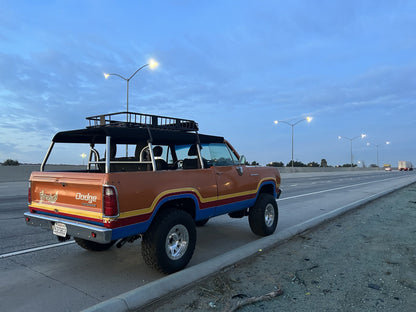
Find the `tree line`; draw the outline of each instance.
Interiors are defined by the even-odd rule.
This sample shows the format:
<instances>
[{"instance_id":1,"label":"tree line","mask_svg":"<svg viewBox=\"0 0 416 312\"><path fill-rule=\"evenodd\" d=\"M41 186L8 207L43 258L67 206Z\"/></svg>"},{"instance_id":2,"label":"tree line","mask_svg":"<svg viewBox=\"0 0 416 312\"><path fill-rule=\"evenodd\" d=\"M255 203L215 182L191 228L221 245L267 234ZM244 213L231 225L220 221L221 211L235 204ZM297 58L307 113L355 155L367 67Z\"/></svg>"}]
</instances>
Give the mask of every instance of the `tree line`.
<instances>
[{"instance_id":1,"label":"tree line","mask_svg":"<svg viewBox=\"0 0 416 312\"><path fill-rule=\"evenodd\" d=\"M18 166L21 164L16 160L8 159L1 164L4 166Z\"/></svg>"},{"instance_id":2,"label":"tree line","mask_svg":"<svg viewBox=\"0 0 416 312\"><path fill-rule=\"evenodd\" d=\"M321 159L321 162L319 163L313 161L306 164L300 161L294 161L293 163L293 167L329 167L326 159ZM289 161L286 165L282 162L281 161L279 162L271 162L267 164L266 165L266 166L275 167L292 167L292 161ZM255 161L245 164L250 165L256 166L254 165L259 165L259 163ZM346 164L344 164L338 167L351 167L350 163ZM353 168L354 167L358 166L355 164L353 164Z\"/></svg>"}]
</instances>

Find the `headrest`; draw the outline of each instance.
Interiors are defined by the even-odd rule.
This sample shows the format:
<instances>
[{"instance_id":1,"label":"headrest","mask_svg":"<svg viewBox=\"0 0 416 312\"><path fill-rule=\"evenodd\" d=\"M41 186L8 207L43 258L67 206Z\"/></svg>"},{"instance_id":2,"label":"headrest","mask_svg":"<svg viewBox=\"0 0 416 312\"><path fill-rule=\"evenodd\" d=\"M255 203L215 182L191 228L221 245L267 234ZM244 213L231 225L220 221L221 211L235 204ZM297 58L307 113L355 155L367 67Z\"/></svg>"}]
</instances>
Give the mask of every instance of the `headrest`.
<instances>
[{"instance_id":1,"label":"headrest","mask_svg":"<svg viewBox=\"0 0 416 312\"><path fill-rule=\"evenodd\" d=\"M198 156L198 153L196 144L192 144L194 145L191 145L188 152L188 156Z\"/></svg>"},{"instance_id":2,"label":"headrest","mask_svg":"<svg viewBox=\"0 0 416 312\"><path fill-rule=\"evenodd\" d=\"M153 152L155 157L159 157L161 156L163 152L163 148L160 146L156 146L153 148Z\"/></svg>"}]
</instances>

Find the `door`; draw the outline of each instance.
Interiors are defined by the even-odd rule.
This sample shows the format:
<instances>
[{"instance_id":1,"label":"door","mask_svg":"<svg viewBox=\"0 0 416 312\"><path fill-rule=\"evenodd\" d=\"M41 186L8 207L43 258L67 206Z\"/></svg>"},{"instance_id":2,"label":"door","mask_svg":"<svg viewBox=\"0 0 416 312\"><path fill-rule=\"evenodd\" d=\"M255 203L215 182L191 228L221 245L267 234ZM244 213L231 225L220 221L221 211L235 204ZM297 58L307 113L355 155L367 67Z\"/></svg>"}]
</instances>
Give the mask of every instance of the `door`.
<instances>
[{"instance_id":1,"label":"door","mask_svg":"<svg viewBox=\"0 0 416 312\"><path fill-rule=\"evenodd\" d=\"M241 210L249 207L254 204L257 188L257 177L248 173L245 166L240 165L237 158L227 146L226 144L220 143L212 143L210 144L202 144L201 154L204 160L204 163L208 164L215 173L217 184L217 195L218 197L216 211L218 213L226 213Z\"/></svg>"}]
</instances>

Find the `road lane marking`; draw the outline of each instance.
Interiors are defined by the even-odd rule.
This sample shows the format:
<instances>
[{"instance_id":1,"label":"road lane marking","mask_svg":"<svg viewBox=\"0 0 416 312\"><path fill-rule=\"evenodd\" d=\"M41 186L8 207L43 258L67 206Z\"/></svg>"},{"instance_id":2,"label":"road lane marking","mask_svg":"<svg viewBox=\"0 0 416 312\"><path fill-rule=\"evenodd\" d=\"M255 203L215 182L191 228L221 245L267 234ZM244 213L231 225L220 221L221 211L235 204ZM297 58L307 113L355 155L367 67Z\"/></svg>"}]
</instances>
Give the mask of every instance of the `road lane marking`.
<instances>
[{"instance_id":1,"label":"road lane marking","mask_svg":"<svg viewBox=\"0 0 416 312\"><path fill-rule=\"evenodd\" d=\"M374 183L391 180L397 180L397 176L385 179L379 180L366 182L345 186L330 189L314 192L283 198L277 199L277 201L282 201L284 200L298 198L317 194L344 189ZM58 247L75 243L74 240L69 241L33 248L23 250L4 254L0 254L0 259L8 258L9 257L16 256L24 254L43 250ZM372 195L367 198L370 198L385 192L385 191ZM343 208L344 207L334 210L336 211ZM363 201L361 200L355 201L357 202ZM290 186L297 186L297 184L293 184L295 185ZM326 214L332 213L331 211Z\"/></svg>"},{"instance_id":2,"label":"road lane marking","mask_svg":"<svg viewBox=\"0 0 416 312\"><path fill-rule=\"evenodd\" d=\"M345 186L335 188L319 191L308 193L297 195L289 197L281 198L277 199L277 201L281 201L285 200L298 198L308 196L334 191L343 189L355 187L368 184L380 182L389 180L396 179L395 177L391 177L393 178L389 178L381 180L372 181L356 184Z\"/></svg>"},{"instance_id":3,"label":"road lane marking","mask_svg":"<svg viewBox=\"0 0 416 312\"><path fill-rule=\"evenodd\" d=\"M332 210L328 212L314 217L310 219L304 221L294 226L301 226L305 224L307 224L314 221L314 220L321 219L327 216L331 216L332 215L337 214L338 211L341 211L349 207L370 201L371 199L380 197L383 193L384 195L386 191L382 191L362 199L357 200L351 203L345 205L334 210Z\"/></svg>"},{"instance_id":4,"label":"road lane marking","mask_svg":"<svg viewBox=\"0 0 416 312\"><path fill-rule=\"evenodd\" d=\"M52 248L59 247L61 246L75 243L75 241L69 241L65 242L48 245L22 250L9 253L1 254L0 255L0 259L2 259L10 257L38 251Z\"/></svg>"}]
</instances>

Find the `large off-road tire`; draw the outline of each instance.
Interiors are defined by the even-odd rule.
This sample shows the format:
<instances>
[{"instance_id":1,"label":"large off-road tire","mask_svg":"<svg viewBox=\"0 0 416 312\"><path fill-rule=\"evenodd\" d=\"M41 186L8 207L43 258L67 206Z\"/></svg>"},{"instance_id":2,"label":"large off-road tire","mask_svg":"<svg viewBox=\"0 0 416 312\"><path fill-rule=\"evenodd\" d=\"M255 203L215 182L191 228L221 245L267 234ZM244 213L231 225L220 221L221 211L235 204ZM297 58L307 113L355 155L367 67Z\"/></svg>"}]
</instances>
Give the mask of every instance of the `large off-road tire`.
<instances>
[{"instance_id":1,"label":"large off-road tire","mask_svg":"<svg viewBox=\"0 0 416 312\"><path fill-rule=\"evenodd\" d=\"M273 234L276 228L278 221L278 207L275 199L273 195L266 193L262 193L258 197L254 206L250 208L248 217L249 221L250 227L253 233L260 236L267 236Z\"/></svg>"},{"instance_id":2,"label":"large off-road tire","mask_svg":"<svg viewBox=\"0 0 416 312\"><path fill-rule=\"evenodd\" d=\"M196 230L193 218L187 212L180 210L175 209L171 210L166 210L156 217L149 229L142 237L142 253L145 263L163 273L168 274L176 272L186 267L192 257L195 248L196 240Z\"/></svg>"},{"instance_id":3,"label":"large off-road tire","mask_svg":"<svg viewBox=\"0 0 416 312\"><path fill-rule=\"evenodd\" d=\"M115 242L116 241L113 241L109 243L103 244L87 240L80 238L74 237L75 242L81 247L87 250L92 251L103 251L107 250L113 246Z\"/></svg>"}]
</instances>

